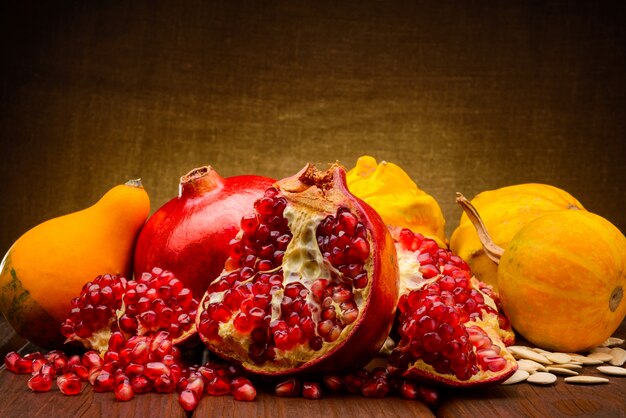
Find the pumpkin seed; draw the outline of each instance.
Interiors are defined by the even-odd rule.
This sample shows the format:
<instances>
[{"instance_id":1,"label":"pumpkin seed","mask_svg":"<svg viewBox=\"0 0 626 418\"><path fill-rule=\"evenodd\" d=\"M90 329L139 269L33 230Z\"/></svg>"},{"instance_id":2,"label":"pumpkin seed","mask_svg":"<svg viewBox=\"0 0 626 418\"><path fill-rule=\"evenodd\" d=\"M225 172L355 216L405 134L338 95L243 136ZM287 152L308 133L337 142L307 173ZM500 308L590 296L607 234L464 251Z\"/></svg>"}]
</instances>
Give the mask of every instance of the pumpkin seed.
<instances>
[{"instance_id":1,"label":"pumpkin seed","mask_svg":"<svg viewBox=\"0 0 626 418\"><path fill-rule=\"evenodd\" d=\"M514 374L501 384L506 385L514 384L527 380L530 375L530 374L527 370L518 369Z\"/></svg>"},{"instance_id":2,"label":"pumpkin seed","mask_svg":"<svg viewBox=\"0 0 626 418\"><path fill-rule=\"evenodd\" d=\"M618 347L613 347L615 348L612 348L609 354L613 357L612 358L609 362L611 365L616 366L620 366L624 365L625 362L626 364L626 350L623 349Z\"/></svg>"},{"instance_id":3,"label":"pumpkin seed","mask_svg":"<svg viewBox=\"0 0 626 418\"><path fill-rule=\"evenodd\" d=\"M533 373L538 371L547 372L547 368L543 365L532 360L526 359L521 359L517 361L517 362L520 369L527 371L532 374Z\"/></svg>"},{"instance_id":4,"label":"pumpkin seed","mask_svg":"<svg viewBox=\"0 0 626 418\"><path fill-rule=\"evenodd\" d=\"M602 346L609 347L617 346L620 345L624 344L625 340L620 338L612 337L610 337L602 343Z\"/></svg>"},{"instance_id":5,"label":"pumpkin seed","mask_svg":"<svg viewBox=\"0 0 626 418\"><path fill-rule=\"evenodd\" d=\"M593 348L588 352L593 353L609 353L611 349L612 348L601 346Z\"/></svg>"},{"instance_id":6,"label":"pumpkin seed","mask_svg":"<svg viewBox=\"0 0 626 418\"><path fill-rule=\"evenodd\" d=\"M563 380L567 383L578 384L599 384L608 383L609 381L608 379L599 377L591 376L573 376L571 377L567 377Z\"/></svg>"},{"instance_id":7,"label":"pumpkin seed","mask_svg":"<svg viewBox=\"0 0 626 418\"><path fill-rule=\"evenodd\" d=\"M575 376L579 373L575 371L570 369L560 367L548 366L547 369L550 372L558 375L562 375Z\"/></svg>"},{"instance_id":8,"label":"pumpkin seed","mask_svg":"<svg viewBox=\"0 0 626 418\"><path fill-rule=\"evenodd\" d=\"M570 356L564 353L554 352L556 353L548 353L544 356L554 363L560 364L564 364L568 363L573 360Z\"/></svg>"},{"instance_id":9,"label":"pumpkin seed","mask_svg":"<svg viewBox=\"0 0 626 418\"><path fill-rule=\"evenodd\" d=\"M538 372L529 376L526 381L529 383L540 385L549 385L555 383L557 379L557 376L551 373L543 372Z\"/></svg>"},{"instance_id":10,"label":"pumpkin seed","mask_svg":"<svg viewBox=\"0 0 626 418\"><path fill-rule=\"evenodd\" d=\"M543 355L532 350L527 347L521 346L510 346L506 348L515 356L519 358L523 358L531 360L543 364L552 364L552 362Z\"/></svg>"},{"instance_id":11,"label":"pumpkin seed","mask_svg":"<svg viewBox=\"0 0 626 418\"><path fill-rule=\"evenodd\" d=\"M595 359L604 362L608 362L612 360L613 358L611 354L603 352L595 352L588 355L587 358Z\"/></svg>"},{"instance_id":12,"label":"pumpkin seed","mask_svg":"<svg viewBox=\"0 0 626 418\"><path fill-rule=\"evenodd\" d=\"M626 368L619 367L615 366L600 366L596 369L602 373L615 376L626 376Z\"/></svg>"},{"instance_id":13,"label":"pumpkin seed","mask_svg":"<svg viewBox=\"0 0 626 418\"><path fill-rule=\"evenodd\" d=\"M583 368L582 365L574 363L568 363L566 364L559 364L558 367L561 368L572 370L580 370Z\"/></svg>"}]
</instances>

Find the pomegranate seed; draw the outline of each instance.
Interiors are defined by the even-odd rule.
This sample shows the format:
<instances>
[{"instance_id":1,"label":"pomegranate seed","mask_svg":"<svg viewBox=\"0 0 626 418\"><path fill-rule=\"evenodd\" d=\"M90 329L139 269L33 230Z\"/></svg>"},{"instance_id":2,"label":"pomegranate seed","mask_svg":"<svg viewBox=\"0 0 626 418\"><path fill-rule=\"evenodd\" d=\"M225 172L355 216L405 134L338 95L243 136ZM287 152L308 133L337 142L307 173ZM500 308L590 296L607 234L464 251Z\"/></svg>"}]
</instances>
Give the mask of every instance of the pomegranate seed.
<instances>
[{"instance_id":1,"label":"pomegranate seed","mask_svg":"<svg viewBox=\"0 0 626 418\"><path fill-rule=\"evenodd\" d=\"M14 366L15 368L15 373L21 374L25 374L32 373L33 369L33 360L23 357L17 359Z\"/></svg>"},{"instance_id":2,"label":"pomegranate seed","mask_svg":"<svg viewBox=\"0 0 626 418\"><path fill-rule=\"evenodd\" d=\"M135 394L132 387L131 383L126 379L117 384L115 387L114 392L115 399L122 402L129 401L134 398Z\"/></svg>"},{"instance_id":3,"label":"pomegranate seed","mask_svg":"<svg viewBox=\"0 0 626 418\"><path fill-rule=\"evenodd\" d=\"M190 412L194 410L198 406L199 400L194 393L190 390L183 390L179 395L178 400L180 404L184 410Z\"/></svg>"},{"instance_id":4,"label":"pomegranate seed","mask_svg":"<svg viewBox=\"0 0 626 418\"><path fill-rule=\"evenodd\" d=\"M131 386L134 393L139 394L149 392L152 388L152 382L143 375L139 375L131 378L130 381Z\"/></svg>"},{"instance_id":5,"label":"pomegranate seed","mask_svg":"<svg viewBox=\"0 0 626 418\"><path fill-rule=\"evenodd\" d=\"M89 369L96 368L101 368L103 364L103 360L100 356L98 352L94 351L88 351L83 354L82 361L83 365Z\"/></svg>"},{"instance_id":6,"label":"pomegranate seed","mask_svg":"<svg viewBox=\"0 0 626 418\"><path fill-rule=\"evenodd\" d=\"M197 398L200 399L205 389L205 385L201 375L199 374L195 374L189 377L186 389L193 391Z\"/></svg>"},{"instance_id":7,"label":"pomegranate seed","mask_svg":"<svg viewBox=\"0 0 626 418\"><path fill-rule=\"evenodd\" d=\"M58 376L56 382L58 387L60 391L65 395L71 396L80 394L82 387L81 379L76 374L72 373L65 373L65 374Z\"/></svg>"},{"instance_id":8,"label":"pomegranate seed","mask_svg":"<svg viewBox=\"0 0 626 418\"><path fill-rule=\"evenodd\" d=\"M418 398L427 405L431 409L437 406L439 402L439 393L434 389L423 385L418 387Z\"/></svg>"},{"instance_id":9,"label":"pomegranate seed","mask_svg":"<svg viewBox=\"0 0 626 418\"><path fill-rule=\"evenodd\" d=\"M32 376L28 381L28 386L32 391L37 392L45 392L50 390L52 385L52 381L53 377L51 375L39 373Z\"/></svg>"},{"instance_id":10,"label":"pomegranate seed","mask_svg":"<svg viewBox=\"0 0 626 418\"><path fill-rule=\"evenodd\" d=\"M175 383L173 379L169 376L165 375L162 375L155 379L154 386L155 390L160 393L172 393L175 389Z\"/></svg>"},{"instance_id":11,"label":"pomegranate seed","mask_svg":"<svg viewBox=\"0 0 626 418\"><path fill-rule=\"evenodd\" d=\"M115 380L113 375L103 369L97 376L93 384L94 388L94 392L104 392L113 391L114 387Z\"/></svg>"},{"instance_id":12,"label":"pomegranate seed","mask_svg":"<svg viewBox=\"0 0 626 418\"><path fill-rule=\"evenodd\" d=\"M307 399L317 400L321 398L322 394L320 384L317 382L304 382L302 386L302 396Z\"/></svg>"},{"instance_id":13,"label":"pomegranate seed","mask_svg":"<svg viewBox=\"0 0 626 418\"><path fill-rule=\"evenodd\" d=\"M409 381L403 381L400 388L400 393L403 398L408 399L416 399L419 395L418 390L418 386L416 383Z\"/></svg>"},{"instance_id":14,"label":"pomegranate seed","mask_svg":"<svg viewBox=\"0 0 626 418\"><path fill-rule=\"evenodd\" d=\"M231 383L227 377L223 376L217 376L208 384L206 390L209 395L218 396L224 395L231 392Z\"/></svg>"},{"instance_id":15,"label":"pomegranate seed","mask_svg":"<svg viewBox=\"0 0 626 418\"><path fill-rule=\"evenodd\" d=\"M154 380L163 375L170 376L170 369L164 364L160 362L150 362L145 365L144 372L145 376L150 379Z\"/></svg>"},{"instance_id":16,"label":"pomegranate seed","mask_svg":"<svg viewBox=\"0 0 626 418\"><path fill-rule=\"evenodd\" d=\"M380 398L385 397L389 393L390 389L389 384L385 378L378 378L374 379L371 379L366 382L365 383L362 388L362 392L363 396L369 397Z\"/></svg>"},{"instance_id":17,"label":"pomegranate seed","mask_svg":"<svg viewBox=\"0 0 626 418\"><path fill-rule=\"evenodd\" d=\"M233 397L235 400L242 401L251 401L255 399L257 392L253 385L247 378L240 377L233 380L231 384Z\"/></svg>"},{"instance_id":18,"label":"pomegranate seed","mask_svg":"<svg viewBox=\"0 0 626 418\"><path fill-rule=\"evenodd\" d=\"M323 382L326 388L333 392L337 393L342 391L346 388L343 380L340 376L334 375L327 375L323 377Z\"/></svg>"},{"instance_id":19,"label":"pomegranate seed","mask_svg":"<svg viewBox=\"0 0 626 418\"><path fill-rule=\"evenodd\" d=\"M21 357L17 352L13 351L8 353L7 353L4 360L7 370L12 371L10 372L18 373L18 368L17 364Z\"/></svg>"},{"instance_id":20,"label":"pomegranate seed","mask_svg":"<svg viewBox=\"0 0 626 418\"><path fill-rule=\"evenodd\" d=\"M363 373L352 373L354 374L349 374L344 377L344 383L347 390L351 393L356 394L360 394L365 383L365 380L367 376L363 376Z\"/></svg>"},{"instance_id":21,"label":"pomegranate seed","mask_svg":"<svg viewBox=\"0 0 626 418\"><path fill-rule=\"evenodd\" d=\"M301 386L299 381L293 378L284 381L277 384L275 388L275 395L282 397L292 397L299 396L300 392L300 388Z\"/></svg>"}]
</instances>

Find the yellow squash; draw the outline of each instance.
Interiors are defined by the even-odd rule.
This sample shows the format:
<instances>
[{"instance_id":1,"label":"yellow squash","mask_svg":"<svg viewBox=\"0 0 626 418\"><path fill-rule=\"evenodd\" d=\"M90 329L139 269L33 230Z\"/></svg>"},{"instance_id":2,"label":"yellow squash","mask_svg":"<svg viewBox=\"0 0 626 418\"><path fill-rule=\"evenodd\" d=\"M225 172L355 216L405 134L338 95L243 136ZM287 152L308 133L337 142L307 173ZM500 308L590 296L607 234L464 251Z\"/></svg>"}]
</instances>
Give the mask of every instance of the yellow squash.
<instances>
[{"instance_id":1,"label":"yellow squash","mask_svg":"<svg viewBox=\"0 0 626 418\"><path fill-rule=\"evenodd\" d=\"M479 213L462 195L456 199L476 228L487 256L497 264L497 283L503 309L514 329L532 343L547 350L567 352L583 351L599 345L614 333L626 316L626 300L624 296L626 285L626 237L609 221L595 214L582 210L569 210L551 211L536 218L524 226L514 235L505 249L495 244L487 231Z\"/></svg>"},{"instance_id":2,"label":"yellow squash","mask_svg":"<svg viewBox=\"0 0 626 418\"><path fill-rule=\"evenodd\" d=\"M376 210L395 236L394 231L403 228L408 228L436 241L440 247L447 248L445 233L445 220L440 207L435 199L420 189L402 168L395 164L383 161L379 164L372 156L361 156L354 167L346 175L349 190Z\"/></svg>"},{"instance_id":3,"label":"yellow squash","mask_svg":"<svg viewBox=\"0 0 626 418\"><path fill-rule=\"evenodd\" d=\"M480 193L470 202L479 213L491 237L496 244L505 249L512 238L522 227L539 216L552 211L570 209L584 209L581 203L568 193L556 187L544 184L532 183L509 186ZM462 258L467 261L476 277L497 289L497 265L486 256L475 229L465 213L462 213L459 226L453 231L450 240L450 249Z\"/></svg>"},{"instance_id":4,"label":"yellow squash","mask_svg":"<svg viewBox=\"0 0 626 418\"><path fill-rule=\"evenodd\" d=\"M501 257L498 269L498 284L502 305L514 328L527 339L538 346L549 350L569 352L581 351L599 345L614 333L626 315L626 300L623 295L626 288L626 237L606 219L586 211L559 211L546 214L525 225L513 238Z\"/></svg>"},{"instance_id":5,"label":"yellow squash","mask_svg":"<svg viewBox=\"0 0 626 418\"><path fill-rule=\"evenodd\" d=\"M107 273L124 275L130 278L133 249L136 238L149 213L149 199L139 180L133 180L110 189L99 201L89 208L63 216L51 219L36 226L20 237L7 252L0 266L0 310L19 335L44 348L56 347L64 342L59 329L60 324L69 314L71 299L78 296L84 284L99 275Z\"/></svg>"}]
</instances>

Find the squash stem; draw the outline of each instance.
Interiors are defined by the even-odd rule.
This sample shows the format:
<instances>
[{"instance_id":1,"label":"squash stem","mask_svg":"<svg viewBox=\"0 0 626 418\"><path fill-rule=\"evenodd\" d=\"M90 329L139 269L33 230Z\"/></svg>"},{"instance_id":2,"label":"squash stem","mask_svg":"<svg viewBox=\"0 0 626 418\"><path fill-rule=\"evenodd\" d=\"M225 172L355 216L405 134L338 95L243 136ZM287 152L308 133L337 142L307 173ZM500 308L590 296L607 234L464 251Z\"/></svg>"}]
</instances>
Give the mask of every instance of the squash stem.
<instances>
[{"instance_id":1,"label":"squash stem","mask_svg":"<svg viewBox=\"0 0 626 418\"><path fill-rule=\"evenodd\" d=\"M504 253L504 249L499 246L493 241L488 232L477 210L462 194L457 192L457 196L456 201L462 208L472 223L476 230L486 255L497 264L499 264L500 259Z\"/></svg>"}]
</instances>

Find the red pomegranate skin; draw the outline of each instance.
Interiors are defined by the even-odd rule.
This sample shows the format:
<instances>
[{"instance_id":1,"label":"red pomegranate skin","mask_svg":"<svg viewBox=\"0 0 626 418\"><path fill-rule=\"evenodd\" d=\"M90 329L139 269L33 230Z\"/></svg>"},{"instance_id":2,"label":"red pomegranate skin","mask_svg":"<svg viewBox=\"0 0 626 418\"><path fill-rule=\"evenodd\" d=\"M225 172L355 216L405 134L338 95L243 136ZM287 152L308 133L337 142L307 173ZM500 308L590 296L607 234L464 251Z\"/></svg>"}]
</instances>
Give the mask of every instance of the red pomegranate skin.
<instances>
[{"instance_id":1,"label":"red pomegranate skin","mask_svg":"<svg viewBox=\"0 0 626 418\"><path fill-rule=\"evenodd\" d=\"M242 175L223 178L210 166L205 166L193 170L181 178L178 196L170 200L160 208L149 218L138 236L134 257L134 273L136 277L157 267L173 272L182 283L192 291L194 297L201 297L212 280L220 274L228 255L229 241L234 238L240 227L240 221L255 201L275 180L267 177L252 175Z\"/></svg>"}]
</instances>

